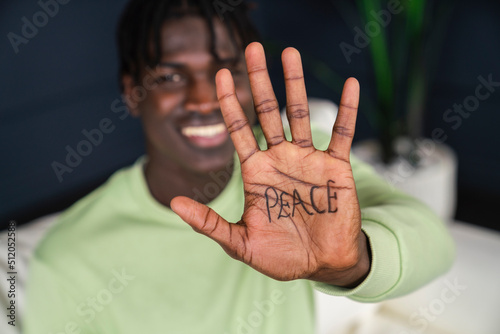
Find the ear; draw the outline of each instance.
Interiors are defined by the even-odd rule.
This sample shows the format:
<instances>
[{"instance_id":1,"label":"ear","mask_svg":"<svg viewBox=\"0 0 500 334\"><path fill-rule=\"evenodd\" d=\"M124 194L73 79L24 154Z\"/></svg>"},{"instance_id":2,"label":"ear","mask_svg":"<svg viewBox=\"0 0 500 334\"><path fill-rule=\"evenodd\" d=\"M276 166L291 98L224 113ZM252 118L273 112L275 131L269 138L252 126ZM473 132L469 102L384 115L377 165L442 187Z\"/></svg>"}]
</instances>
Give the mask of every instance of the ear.
<instances>
[{"instance_id":1,"label":"ear","mask_svg":"<svg viewBox=\"0 0 500 334\"><path fill-rule=\"evenodd\" d=\"M128 74L124 74L123 76L122 74L122 82L124 99L126 103L129 110L129 113L134 117L139 117L140 113L137 102L135 102L133 92L136 85L135 86L135 81L132 77L132 76Z\"/></svg>"}]
</instances>

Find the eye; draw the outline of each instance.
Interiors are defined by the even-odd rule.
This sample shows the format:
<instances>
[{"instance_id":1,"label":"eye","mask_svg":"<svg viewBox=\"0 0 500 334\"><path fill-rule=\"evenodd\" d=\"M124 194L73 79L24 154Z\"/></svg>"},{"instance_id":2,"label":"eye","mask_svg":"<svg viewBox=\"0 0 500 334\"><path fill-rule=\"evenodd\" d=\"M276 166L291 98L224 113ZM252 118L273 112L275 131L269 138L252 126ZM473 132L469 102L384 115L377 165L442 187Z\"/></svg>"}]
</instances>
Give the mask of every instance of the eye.
<instances>
[{"instance_id":1,"label":"eye","mask_svg":"<svg viewBox=\"0 0 500 334\"><path fill-rule=\"evenodd\" d=\"M158 75L155 79L155 83L161 88L170 90L172 89L176 89L182 87L186 84L187 80L187 78L184 74L180 73L166 73L164 74L158 74Z\"/></svg>"},{"instance_id":2,"label":"eye","mask_svg":"<svg viewBox=\"0 0 500 334\"><path fill-rule=\"evenodd\" d=\"M183 82L185 78L184 77L184 76L178 73L172 73L170 74L164 74L157 77L155 81L159 84L178 84Z\"/></svg>"}]
</instances>

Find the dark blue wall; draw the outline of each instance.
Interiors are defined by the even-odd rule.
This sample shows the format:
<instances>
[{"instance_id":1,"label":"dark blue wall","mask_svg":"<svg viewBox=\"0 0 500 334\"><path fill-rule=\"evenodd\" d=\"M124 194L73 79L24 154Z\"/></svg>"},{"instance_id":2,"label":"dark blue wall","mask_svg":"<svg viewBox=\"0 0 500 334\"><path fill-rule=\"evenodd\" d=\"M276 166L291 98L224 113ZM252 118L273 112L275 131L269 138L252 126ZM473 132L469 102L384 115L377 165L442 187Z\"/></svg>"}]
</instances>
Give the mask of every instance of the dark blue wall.
<instances>
[{"instance_id":1,"label":"dark blue wall","mask_svg":"<svg viewBox=\"0 0 500 334\"><path fill-rule=\"evenodd\" d=\"M118 117L122 114L112 112L111 106L114 100L120 97L117 81L117 68L114 32L118 16L125 1L94 1L72 1L60 7L58 13L49 19L27 43L18 45L17 53L7 36L11 32L22 36L23 16L32 21L34 15L41 10L36 1L11 1L7 6L4 2L0 11L0 118L1 166L0 215L3 226L9 218L22 222L50 212L60 210L100 184L117 168L129 164L144 151L139 122L129 117L123 120ZM52 167L54 161L65 164L67 144L75 150L80 141L85 140L82 130L92 131L105 118L110 119L112 132L104 135L102 142L69 173L65 173L58 178Z\"/></svg>"}]
</instances>

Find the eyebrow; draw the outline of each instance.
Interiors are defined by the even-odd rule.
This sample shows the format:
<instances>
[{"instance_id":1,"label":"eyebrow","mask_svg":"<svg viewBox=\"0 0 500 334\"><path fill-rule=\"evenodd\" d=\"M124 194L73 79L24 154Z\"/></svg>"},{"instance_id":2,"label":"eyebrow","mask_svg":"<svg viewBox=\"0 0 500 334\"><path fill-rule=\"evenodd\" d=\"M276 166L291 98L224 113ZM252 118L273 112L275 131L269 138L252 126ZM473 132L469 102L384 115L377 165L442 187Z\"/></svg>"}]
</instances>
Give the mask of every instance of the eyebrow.
<instances>
[{"instance_id":1,"label":"eyebrow","mask_svg":"<svg viewBox=\"0 0 500 334\"><path fill-rule=\"evenodd\" d=\"M172 62L161 62L157 65L160 67L167 67L179 69L185 68L186 66L185 64ZM232 57L234 58L229 58L221 59L216 63L223 64L235 64L239 62L241 58L237 57Z\"/></svg>"},{"instance_id":2,"label":"eyebrow","mask_svg":"<svg viewBox=\"0 0 500 334\"><path fill-rule=\"evenodd\" d=\"M229 58L221 59L217 62L223 64L228 63L233 63L233 64L238 62L242 59L239 57L231 57L233 58Z\"/></svg>"},{"instance_id":3,"label":"eyebrow","mask_svg":"<svg viewBox=\"0 0 500 334\"><path fill-rule=\"evenodd\" d=\"M167 67L180 68L184 68L185 66L185 65L180 63L166 62L160 62L158 65L158 66L163 67Z\"/></svg>"}]
</instances>

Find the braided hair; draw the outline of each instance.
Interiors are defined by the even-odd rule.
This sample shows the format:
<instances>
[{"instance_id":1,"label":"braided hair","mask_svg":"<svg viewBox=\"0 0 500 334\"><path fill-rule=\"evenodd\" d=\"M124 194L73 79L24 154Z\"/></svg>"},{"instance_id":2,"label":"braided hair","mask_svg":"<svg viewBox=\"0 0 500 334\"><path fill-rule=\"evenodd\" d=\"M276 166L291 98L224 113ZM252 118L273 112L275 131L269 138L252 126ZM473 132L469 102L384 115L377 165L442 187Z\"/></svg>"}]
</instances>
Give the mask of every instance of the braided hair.
<instances>
[{"instance_id":1,"label":"braided hair","mask_svg":"<svg viewBox=\"0 0 500 334\"><path fill-rule=\"evenodd\" d=\"M153 67L159 64L161 56L161 27L167 20L190 15L198 15L205 19L211 36L210 52L216 60L220 59L216 51L216 41L213 19L219 17L228 30L231 41L236 49L242 49L251 42L259 39L258 34L248 15L248 6L241 0L237 6L231 6L222 0L215 1L209 0L131 0L126 6L119 22L117 34L120 66L120 77L125 74L130 74L138 83L141 73L141 66L148 66ZM224 4L227 7L216 7Z\"/></svg>"}]
</instances>

